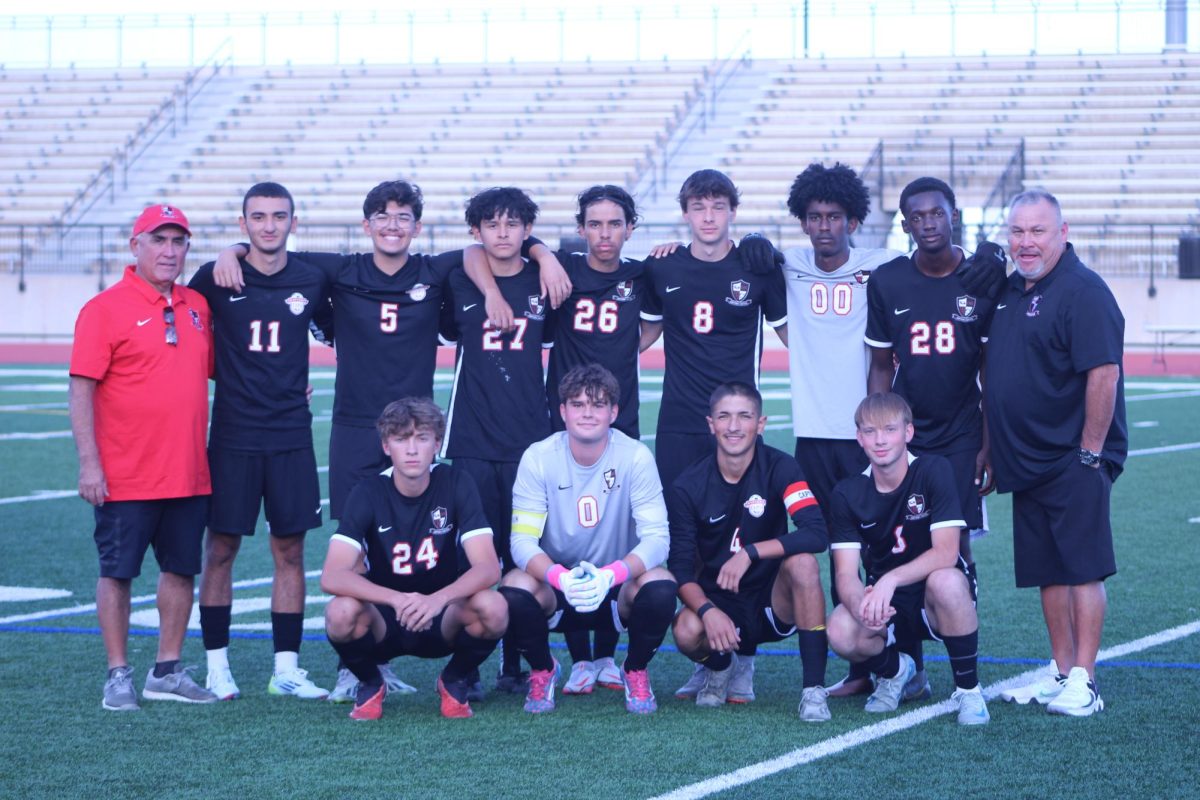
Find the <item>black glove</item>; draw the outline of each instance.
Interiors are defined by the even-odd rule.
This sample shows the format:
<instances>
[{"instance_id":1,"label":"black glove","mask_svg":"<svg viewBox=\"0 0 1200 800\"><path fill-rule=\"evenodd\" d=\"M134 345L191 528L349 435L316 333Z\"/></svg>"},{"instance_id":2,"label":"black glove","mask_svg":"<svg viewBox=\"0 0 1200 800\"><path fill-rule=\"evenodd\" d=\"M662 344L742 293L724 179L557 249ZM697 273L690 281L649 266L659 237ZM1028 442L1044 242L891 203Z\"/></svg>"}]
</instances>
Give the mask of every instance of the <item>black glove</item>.
<instances>
[{"instance_id":1,"label":"black glove","mask_svg":"<svg viewBox=\"0 0 1200 800\"><path fill-rule=\"evenodd\" d=\"M985 240L979 244L973 256L966 260L960 272L961 279L965 289L973 295L994 299L999 296L1007 281L1007 258L1002 248L993 242Z\"/></svg>"},{"instance_id":2,"label":"black glove","mask_svg":"<svg viewBox=\"0 0 1200 800\"><path fill-rule=\"evenodd\" d=\"M744 236L738 247L743 263L753 274L762 275L767 275L782 267L784 263L784 255L772 245L766 237L757 233L753 233Z\"/></svg>"}]
</instances>

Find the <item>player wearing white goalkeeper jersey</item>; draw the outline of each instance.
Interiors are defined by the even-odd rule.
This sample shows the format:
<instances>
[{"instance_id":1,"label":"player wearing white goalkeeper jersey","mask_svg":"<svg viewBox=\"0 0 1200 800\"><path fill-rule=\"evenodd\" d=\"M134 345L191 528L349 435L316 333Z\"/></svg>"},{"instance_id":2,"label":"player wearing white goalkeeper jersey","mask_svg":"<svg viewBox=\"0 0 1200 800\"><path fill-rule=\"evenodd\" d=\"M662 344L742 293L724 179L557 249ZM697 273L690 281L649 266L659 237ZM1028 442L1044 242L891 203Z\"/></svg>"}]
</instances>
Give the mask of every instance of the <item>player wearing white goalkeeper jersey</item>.
<instances>
[{"instance_id":1,"label":"player wearing white goalkeeper jersey","mask_svg":"<svg viewBox=\"0 0 1200 800\"><path fill-rule=\"evenodd\" d=\"M654 458L646 446L611 428L618 412L619 385L610 372L594 363L570 369L559 384L560 408L566 429L530 446L521 459L513 492L511 555L517 567L503 578L501 590L509 604L510 619L508 638L531 665L530 684L524 708L531 713L552 712L559 665L549 652L549 630L629 630L629 648L622 670L627 709L634 713L651 713L657 709L646 667L662 641L674 613L677 584L662 566L670 550L666 509Z\"/></svg>"}]
</instances>

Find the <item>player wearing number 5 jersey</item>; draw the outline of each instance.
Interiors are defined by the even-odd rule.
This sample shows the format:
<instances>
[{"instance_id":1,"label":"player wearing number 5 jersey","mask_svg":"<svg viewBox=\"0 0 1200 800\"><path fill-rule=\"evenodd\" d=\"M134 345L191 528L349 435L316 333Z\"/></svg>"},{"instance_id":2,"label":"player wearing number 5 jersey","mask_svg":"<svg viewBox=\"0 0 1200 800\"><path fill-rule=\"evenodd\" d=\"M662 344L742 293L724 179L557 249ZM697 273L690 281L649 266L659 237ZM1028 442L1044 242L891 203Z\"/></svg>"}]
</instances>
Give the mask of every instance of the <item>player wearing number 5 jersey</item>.
<instances>
[{"instance_id":1,"label":"player wearing number 5 jersey","mask_svg":"<svg viewBox=\"0 0 1200 800\"><path fill-rule=\"evenodd\" d=\"M291 193L277 183L253 185L244 198L241 225L251 242L250 252L242 263L245 286L239 291L220 288L213 281L213 262L201 267L189 284L207 298L213 317L216 383L208 451L213 490L200 591L200 622L208 659L207 687L225 701L240 696L227 658L232 604L232 567L244 536L253 536L260 508L264 503L274 565L271 614L276 666L267 691L307 698L324 698L329 692L314 685L298 666L305 592L303 551L306 530L321 526L321 502L307 397L310 329L315 312L328 304L329 282L323 271L287 253L286 242L296 223Z\"/></svg>"},{"instance_id":2,"label":"player wearing number 5 jersey","mask_svg":"<svg viewBox=\"0 0 1200 800\"><path fill-rule=\"evenodd\" d=\"M355 719L379 719L387 689L378 665L402 654L428 658L451 657L436 681L443 717L472 717L467 694L480 664L490 655L507 625L507 610L502 597L490 587L501 577L492 539L475 485L467 474L453 466L433 464L445 425L440 409L427 398L405 398L389 404L377 423L383 451L392 463L392 473L364 479L351 492L337 530L330 542L321 579L322 589L333 596L326 609L326 635L344 663L359 680L355 706L350 716Z\"/></svg>"},{"instance_id":3,"label":"player wearing number 5 jersey","mask_svg":"<svg viewBox=\"0 0 1200 800\"><path fill-rule=\"evenodd\" d=\"M711 168L693 173L682 185L678 198L693 240L689 246L647 263L651 288L641 317L648 323L662 325L666 363L655 445L656 460L664 485L670 486L683 469L713 451L713 441L706 422L710 394L722 382L737 381L757 386L760 369L764 317L786 342L786 306L782 273L776 268L765 274L754 273L730 238L730 226L736 216L739 194L729 177Z\"/></svg>"}]
</instances>

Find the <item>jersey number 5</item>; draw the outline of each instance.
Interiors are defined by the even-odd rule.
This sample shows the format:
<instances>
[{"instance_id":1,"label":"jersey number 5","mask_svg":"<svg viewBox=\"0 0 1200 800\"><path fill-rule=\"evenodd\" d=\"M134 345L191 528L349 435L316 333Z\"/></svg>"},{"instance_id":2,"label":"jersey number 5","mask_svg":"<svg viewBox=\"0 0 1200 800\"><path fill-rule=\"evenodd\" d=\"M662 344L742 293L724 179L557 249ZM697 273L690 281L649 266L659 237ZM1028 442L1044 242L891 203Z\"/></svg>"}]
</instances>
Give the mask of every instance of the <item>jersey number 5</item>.
<instances>
[{"instance_id":1,"label":"jersey number 5","mask_svg":"<svg viewBox=\"0 0 1200 800\"><path fill-rule=\"evenodd\" d=\"M395 575L411 575L413 571L412 546L407 542L397 542L393 548L392 568ZM432 538L427 536L423 539L418 547L415 560L425 564L426 571L431 571L437 566L439 555Z\"/></svg>"}]
</instances>

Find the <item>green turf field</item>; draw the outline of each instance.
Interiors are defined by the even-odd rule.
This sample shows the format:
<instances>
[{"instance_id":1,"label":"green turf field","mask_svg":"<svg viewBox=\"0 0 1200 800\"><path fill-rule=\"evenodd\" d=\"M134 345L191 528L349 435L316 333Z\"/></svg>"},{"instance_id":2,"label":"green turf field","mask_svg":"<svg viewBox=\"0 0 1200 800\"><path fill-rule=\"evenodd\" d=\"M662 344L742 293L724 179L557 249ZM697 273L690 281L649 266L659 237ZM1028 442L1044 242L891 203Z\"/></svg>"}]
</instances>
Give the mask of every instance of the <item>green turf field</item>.
<instances>
[{"instance_id":1,"label":"green turf field","mask_svg":"<svg viewBox=\"0 0 1200 800\"><path fill-rule=\"evenodd\" d=\"M769 646L757 660L756 703L704 711L670 696L691 671L690 663L666 646L650 667L661 710L650 718L629 715L616 692L561 698L553 715L523 714L518 696L489 696L466 722L440 719L433 683L441 664L399 658L396 671L422 691L390 699L381 723L352 724L346 706L266 696L271 660L268 611L270 561L262 532L244 546L234 571L237 588L231 661L244 698L207 707L145 701L139 713L115 714L100 709L104 656L92 607L96 568L90 508L75 495L76 463L66 415L65 368L0 368L0 685L10 722L0 725L0 797L174 798L281 797L497 798L796 797L1200 797L1196 739L1200 728L1200 382L1130 380L1127 387L1133 454L1112 498L1119 573L1108 583L1110 606L1098 679L1108 710L1087 720L1051 717L1037 708L991 703L991 725L960 730L944 703L953 688L942 648L925 645L935 698L884 718L862 712L862 698L831 701L833 722L815 726L798 721L799 667L793 640ZM988 498L992 533L975 544L981 579L980 674L986 689L1049 658L1036 592L1013 589L1008 497ZM301 663L326 688L332 686L335 656L321 635L322 597L316 580L330 527L308 537L309 616ZM136 582L131 660L139 689L154 656L154 562ZM766 377L771 444L791 450L786 377ZM333 373L324 369L314 374L318 463L324 464ZM204 656L197 626L184 651L202 681ZM60 591L58 596L21 600L15 587ZM657 405L646 399L642 429L653 430ZM831 658L828 680L840 678L845 664ZM644 391L653 396L657 377L647 373ZM438 377L444 404L449 376Z\"/></svg>"}]
</instances>

